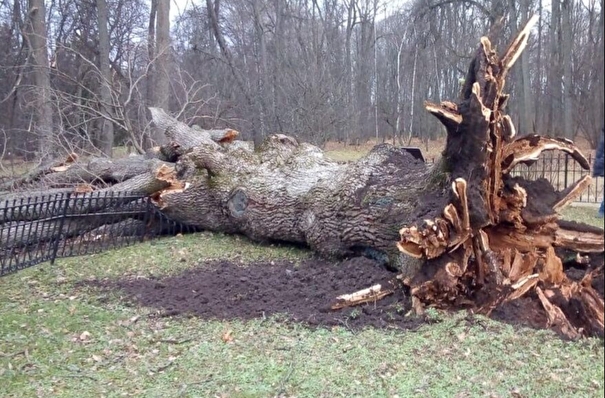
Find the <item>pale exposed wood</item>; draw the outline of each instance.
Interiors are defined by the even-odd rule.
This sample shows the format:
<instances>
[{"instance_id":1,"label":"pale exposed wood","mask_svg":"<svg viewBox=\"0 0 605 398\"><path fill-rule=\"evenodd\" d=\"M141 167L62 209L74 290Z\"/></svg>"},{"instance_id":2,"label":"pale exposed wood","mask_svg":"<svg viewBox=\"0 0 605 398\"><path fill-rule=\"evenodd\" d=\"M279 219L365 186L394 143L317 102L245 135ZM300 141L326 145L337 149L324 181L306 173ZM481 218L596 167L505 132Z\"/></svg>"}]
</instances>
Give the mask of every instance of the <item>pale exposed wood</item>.
<instances>
[{"instance_id":1,"label":"pale exposed wood","mask_svg":"<svg viewBox=\"0 0 605 398\"><path fill-rule=\"evenodd\" d=\"M450 102L443 102L439 105L427 101L425 104L425 109L439 119L444 125L449 126L454 126L459 125L462 121L462 116L458 112L454 105Z\"/></svg>"},{"instance_id":2,"label":"pale exposed wood","mask_svg":"<svg viewBox=\"0 0 605 398\"><path fill-rule=\"evenodd\" d=\"M558 150L566 152L586 170L590 170L590 164L586 158L577 147L569 140L562 138L554 138L531 135L517 139L503 148L503 153L502 158L506 164L503 169L504 174L510 172L517 164L525 162L530 162L538 160L541 153L545 151Z\"/></svg>"},{"instance_id":3,"label":"pale exposed wood","mask_svg":"<svg viewBox=\"0 0 605 398\"><path fill-rule=\"evenodd\" d=\"M460 204L462 212L462 228L464 232L470 231L470 221L468 201L467 192L467 183L463 178L459 178L454 181L452 189L455 194L460 201Z\"/></svg>"},{"instance_id":4,"label":"pale exposed wood","mask_svg":"<svg viewBox=\"0 0 605 398\"><path fill-rule=\"evenodd\" d=\"M555 233L554 242L552 243L556 246L571 249L585 253L603 253L605 245L603 233L580 231L576 231L560 228Z\"/></svg>"},{"instance_id":5,"label":"pale exposed wood","mask_svg":"<svg viewBox=\"0 0 605 398\"><path fill-rule=\"evenodd\" d=\"M530 34L533 27L539 19L539 15L533 15L530 19L525 26L516 37L514 41L510 44L505 54L503 55L501 63L505 69L501 72L502 74L502 79L504 79L507 73L517 60L525 48L529 39Z\"/></svg>"},{"instance_id":6,"label":"pale exposed wood","mask_svg":"<svg viewBox=\"0 0 605 398\"><path fill-rule=\"evenodd\" d=\"M506 301L512 301L521 297L527 293L530 290L536 286L539 281L539 274L532 274L522 279L512 286L514 290L506 299Z\"/></svg>"},{"instance_id":7,"label":"pale exposed wood","mask_svg":"<svg viewBox=\"0 0 605 398\"><path fill-rule=\"evenodd\" d=\"M520 252L515 247L515 252L512 263L510 273L508 274L508 278L515 283L526 278L530 276L534 269L537 263L538 257L537 252L531 251L525 254Z\"/></svg>"},{"instance_id":8,"label":"pale exposed wood","mask_svg":"<svg viewBox=\"0 0 605 398\"><path fill-rule=\"evenodd\" d=\"M553 210L559 212L569 205L581 196L586 190L590 185L592 181L592 177L590 175L586 175L577 181L564 192L564 197L559 200L558 202L553 205Z\"/></svg>"},{"instance_id":9,"label":"pale exposed wood","mask_svg":"<svg viewBox=\"0 0 605 398\"><path fill-rule=\"evenodd\" d=\"M393 293L393 289L385 289L379 284L377 284L372 286L350 294L346 294L336 297L337 303L333 304L331 308L334 310L362 304L379 300L384 297Z\"/></svg>"}]
</instances>

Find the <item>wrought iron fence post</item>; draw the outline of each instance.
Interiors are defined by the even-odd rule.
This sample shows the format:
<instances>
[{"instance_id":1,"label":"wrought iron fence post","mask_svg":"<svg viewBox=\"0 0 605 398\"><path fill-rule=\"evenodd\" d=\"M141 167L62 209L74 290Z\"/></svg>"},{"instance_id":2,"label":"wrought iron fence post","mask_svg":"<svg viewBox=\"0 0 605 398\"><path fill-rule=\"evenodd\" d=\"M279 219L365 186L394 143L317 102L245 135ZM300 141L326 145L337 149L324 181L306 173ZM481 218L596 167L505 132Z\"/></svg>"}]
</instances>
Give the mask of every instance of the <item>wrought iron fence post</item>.
<instances>
[{"instance_id":1,"label":"wrought iron fence post","mask_svg":"<svg viewBox=\"0 0 605 398\"><path fill-rule=\"evenodd\" d=\"M71 196L71 192L65 193L65 202L63 210L62 215L59 221L58 233L55 239L54 245L53 246L53 250L51 255L50 264L53 265L55 261L61 239L62 232L65 221L67 215L67 211L69 207L70 198Z\"/></svg>"},{"instance_id":2,"label":"wrought iron fence post","mask_svg":"<svg viewBox=\"0 0 605 398\"><path fill-rule=\"evenodd\" d=\"M569 168L568 170L569 162L569 156L567 153L563 156L565 156L564 167L564 185L563 189L566 189L568 186L568 174Z\"/></svg>"},{"instance_id":3,"label":"wrought iron fence post","mask_svg":"<svg viewBox=\"0 0 605 398\"><path fill-rule=\"evenodd\" d=\"M143 223L144 223L142 231L140 238L140 242L144 242L145 241L145 237L147 233L148 224L151 222L152 216L151 212L153 211L151 201L149 197L145 197L143 200L145 201L145 209L143 219Z\"/></svg>"}]
</instances>

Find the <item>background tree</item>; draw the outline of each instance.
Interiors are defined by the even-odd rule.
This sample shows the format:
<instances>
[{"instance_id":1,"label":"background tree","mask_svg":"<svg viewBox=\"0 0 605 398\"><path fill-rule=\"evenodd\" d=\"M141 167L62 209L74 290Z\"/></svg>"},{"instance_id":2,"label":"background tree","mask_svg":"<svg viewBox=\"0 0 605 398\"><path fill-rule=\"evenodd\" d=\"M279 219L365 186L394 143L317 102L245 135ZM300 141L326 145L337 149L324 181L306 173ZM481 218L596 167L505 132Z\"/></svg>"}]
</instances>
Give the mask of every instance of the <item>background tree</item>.
<instances>
[{"instance_id":1,"label":"background tree","mask_svg":"<svg viewBox=\"0 0 605 398\"><path fill-rule=\"evenodd\" d=\"M36 98L34 107L34 111L36 123L35 130L38 135L39 151L39 155L44 158L50 157L53 145L53 112L51 104L51 92L49 66L47 42L46 17L46 12L45 5L43 0L29 0L28 13L28 19L29 25L26 38L29 45L33 69L33 77L35 88L32 93Z\"/></svg>"},{"instance_id":2,"label":"background tree","mask_svg":"<svg viewBox=\"0 0 605 398\"><path fill-rule=\"evenodd\" d=\"M99 149L106 155L111 157L114 140L113 123L111 119L112 115L111 81L112 79L109 61L110 51L108 25L108 12L106 0L96 0L97 7L98 25L99 56L100 86L100 96L101 102L100 107L103 117L100 121L100 136L96 143Z\"/></svg>"}]
</instances>

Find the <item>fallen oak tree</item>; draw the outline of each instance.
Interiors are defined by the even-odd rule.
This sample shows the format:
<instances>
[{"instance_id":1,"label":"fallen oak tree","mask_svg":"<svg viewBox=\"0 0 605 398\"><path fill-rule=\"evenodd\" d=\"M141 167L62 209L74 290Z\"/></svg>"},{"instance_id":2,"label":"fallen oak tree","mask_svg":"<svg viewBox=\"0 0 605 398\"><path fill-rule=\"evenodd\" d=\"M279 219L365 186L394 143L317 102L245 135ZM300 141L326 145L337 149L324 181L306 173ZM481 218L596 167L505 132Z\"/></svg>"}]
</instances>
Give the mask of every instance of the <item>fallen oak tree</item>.
<instances>
[{"instance_id":1,"label":"fallen oak tree","mask_svg":"<svg viewBox=\"0 0 605 398\"><path fill-rule=\"evenodd\" d=\"M559 291L581 304L587 318L591 311L597 315L565 326L572 338L582 330L588 335L602 328L602 298L590 291L588 278L580 285L566 280L557 262L554 247L586 253L603 252L603 231L559 220L557 212L576 197L590 181L585 179L566 191L556 192L546 180L528 181L507 174L515 164L536 158L542 150L560 149L569 153L587 169L589 164L573 144L564 140L535 137L515 138L514 126L503 110L508 98L502 91L506 74L524 47L529 27L525 29L500 60L484 38L470 69L461 101L427 105L427 109L438 117L448 129L447 146L441 160L431 169L402 149L385 144L375 147L365 158L344 165L327 159L319 148L280 134L272 135L257 149L235 139L235 130L202 131L183 124L159 109L151 108L152 122L166 134L169 143L140 156L123 160L73 159L40 168L25 178L10 182L11 195L29 196L32 190L67 189L85 197L88 191L119 191L126 188L151 196L159 209L173 220L210 231L240 233L258 241L282 241L306 244L321 254L331 256L366 255L399 269L419 311L424 304L442 307L467 306L487 314L503 302L535 292L554 322L564 322L556 307L565 315L566 307L551 297ZM365 292L339 298L340 306L379 298L382 288L371 288ZM568 290L551 290L560 281Z\"/></svg>"},{"instance_id":2,"label":"fallen oak tree","mask_svg":"<svg viewBox=\"0 0 605 398\"><path fill-rule=\"evenodd\" d=\"M223 134L207 134L208 139L200 139L201 132L175 120L162 110L151 108L154 124L162 128L170 141L164 146L139 157L118 160L100 159L85 159L55 164L49 169L29 173L38 177L18 180L11 183L13 197L25 198L45 190L77 190L81 192L103 190L108 192L122 190L127 184L128 190L150 195L161 211L173 220L192 226L212 231L243 234L257 241L279 241L303 243L324 255L341 256L364 254L375 257L386 264L397 266L407 258L399 253L395 245L401 224L420 217L442 200L443 187L439 185L437 177L428 187L425 181L433 175L427 166L402 149L386 145L377 146L367 156L352 164L343 164L329 160L318 147L307 144L300 144L293 138L278 134L268 137L260 148L253 149L247 143L232 140L237 133L232 130L224 130ZM149 183L132 185L130 181L146 179Z\"/></svg>"}]
</instances>

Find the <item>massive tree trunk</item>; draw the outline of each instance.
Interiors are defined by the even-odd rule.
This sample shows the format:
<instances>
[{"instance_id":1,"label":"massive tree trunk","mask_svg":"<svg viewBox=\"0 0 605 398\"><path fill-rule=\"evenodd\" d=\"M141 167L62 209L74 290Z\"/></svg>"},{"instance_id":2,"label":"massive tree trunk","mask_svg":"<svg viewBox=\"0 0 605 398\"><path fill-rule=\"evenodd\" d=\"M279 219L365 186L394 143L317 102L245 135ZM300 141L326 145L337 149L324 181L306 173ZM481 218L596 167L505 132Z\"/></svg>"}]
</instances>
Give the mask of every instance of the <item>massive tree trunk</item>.
<instances>
[{"instance_id":1,"label":"massive tree trunk","mask_svg":"<svg viewBox=\"0 0 605 398\"><path fill-rule=\"evenodd\" d=\"M131 190L149 195L163 214L176 221L206 230L243 234L257 241L278 241L304 244L325 256L366 255L400 271L398 279L409 287L417 311L428 305L448 308L464 305L487 315L503 303L530 294L542 304L550 319L569 337L603 332L603 300L590 286L590 271L581 283L568 280L555 250L570 250L579 254L603 252L604 241L601 229L559 220L559 212L582 192L590 182L589 176L562 192L557 192L546 180L528 181L508 174L516 164L534 161L543 150L564 150L587 170L590 164L570 141L532 136L517 138L511 119L504 111L508 97L503 91L506 75L525 47L531 24L527 26L500 59L484 37L467 74L461 99L457 102L427 103L425 108L443 123L449 135L442 159L431 168L402 149L384 143L356 162L342 164L327 159L319 148L283 135L271 135L258 147L236 140L235 130L202 130L184 125L159 108L151 108L152 122L165 136L167 144L149 151L146 155L122 160L76 159L75 155L63 162L44 165L30 174L1 188L16 190L46 189L109 190ZM390 292L374 286L360 293L341 297L335 308L382 297ZM31 217L25 220L8 220L4 222L29 222ZM26 197L26 191L11 194Z\"/></svg>"},{"instance_id":2,"label":"massive tree trunk","mask_svg":"<svg viewBox=\"0 0 605 398\"><path fill-rule=\"evenodd\" d=\"M142 175L172 174L174 183L164 187L136 185L137 192L152 194L155 202L164 214L176 221L207 230L242 234L259 241L273 240L306 244L323 255L338 256L367 254L395 267L401 266L406 259L395 246L401 226L421 218L436 216L445 199L444 175L439 165L431 169L404 150L385 144L376 147L365 157L354 163L344 164L329 160L320 149L309 144L301 144L289 136L272 134L255 150L247 143L232 140L238 133L233 130L198 130L179 122L160 109L150 108L155 126L164 133L169 144L139 157L111 161L107 159L76 159L44 165L20 180L5 184L4 189L20 190L37 189L54 189L78 186L79 191L116 188L114 184L125 184Z\"/></svg>"}]
</instances>

